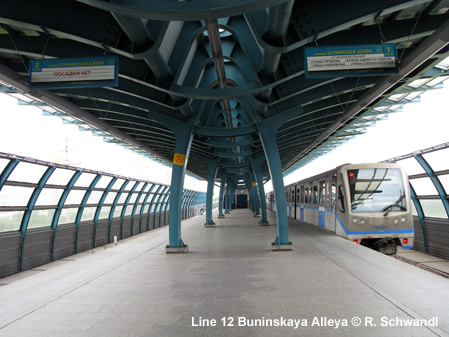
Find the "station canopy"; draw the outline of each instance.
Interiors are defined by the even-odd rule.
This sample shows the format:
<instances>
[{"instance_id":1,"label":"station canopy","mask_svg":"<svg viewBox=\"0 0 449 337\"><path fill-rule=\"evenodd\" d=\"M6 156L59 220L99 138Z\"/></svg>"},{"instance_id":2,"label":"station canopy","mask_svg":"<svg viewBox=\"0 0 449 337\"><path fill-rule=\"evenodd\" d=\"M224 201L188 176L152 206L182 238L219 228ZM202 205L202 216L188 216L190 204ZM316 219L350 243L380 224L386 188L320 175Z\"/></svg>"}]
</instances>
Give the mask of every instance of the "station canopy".
<instances>
[{"instance_id":1,"label":"station canopy","mask_svg":"<svg viewBox=\"0 0 449 337\"><path fill-rule=\"evenodd\" d=\"M251 170L251 161L265 154L259 131L261 123L279 125L275 130L283 174L293 171L357 135L409 102L416 102L424 91L441 87L449 71L449 11L449 1L393 0L364 1L206 0L181 1L93 0L33 0L0 1L0 91L18 97L21 103L39 106L48 114L56 115L113 143L121 144L154 159L171 164L174 158L176 133L184 127L191 131L193 139L187 169L192 174L207 180L208 160L219 161L219 171L228 175L245 176ZM305 57L305 47L308 51L321 50L316 59ZM389 47L395 50L395 55L377 53ZM263 165L264 176L269 177L268 165ZM392 56L386 61L378 61L385 56ZM43 69L53 71L44 76ZM101 82L103 74L109 84ZM380 67L369 68L377 62ZM336 71L340 64L343 71Z\"/></svg>"}]
</instances>

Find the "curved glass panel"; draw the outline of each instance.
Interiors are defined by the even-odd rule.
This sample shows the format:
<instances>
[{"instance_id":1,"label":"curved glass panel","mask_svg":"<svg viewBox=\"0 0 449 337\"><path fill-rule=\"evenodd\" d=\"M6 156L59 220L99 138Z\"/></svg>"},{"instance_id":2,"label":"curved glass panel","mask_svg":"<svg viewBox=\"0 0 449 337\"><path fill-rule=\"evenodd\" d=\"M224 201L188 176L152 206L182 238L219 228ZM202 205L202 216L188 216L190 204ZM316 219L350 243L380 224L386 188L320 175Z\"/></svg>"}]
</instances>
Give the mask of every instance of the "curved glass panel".
<instances>
[{"instance_id":1,"label":"curved glass panel","mask_svg":"<svg viewBox=\"0 0 449 337\"><path fill-rule=\"evenodd\" d=\"M45 166L34 164L24 162L20 162L13 171L9 177L8 181L14 181L34 183L38 183L44 173L48 168Z\"/></svg>"},{"instance_id":2,"label":"curved glass panel","mask_svg":"<svg viewBox=\"0 0 449 337\"><path fill-rule=\"evenodd\" d=\"M8 165L10 161L9 159L1 158L0 159L0 175L3 172L4 168Z\"/></svg>"},{"instance_id":3,"label":"curved glass panel","mask_svg":"<svg viewBox=\"0 0 449 337\"><path fill-rule=\"evenodd\" d=\"M55 208L50 210L34 210L31 215L28 226L29 230L31 228L36 228L47 227L51 226L51 222L53 218L55 212Z\"/></svg>"},{"instance_id":4,"label":"curved glass panel","mask_svg":"<svg viewBox=\"0 0 449 337\"><path fill-rule=\"evenodd\" d=\"M124 191L130 191L134 186L136 182L137 181L129 181L129 182L125 188Z\"/></svg>"},{"instance_id":5,"label":"curved glass panel","mask_svg":"<svg viewBox=\"0 0 449 337\"><path fill-rule=\"evenodd\" d=\"M448 162L447 158L449 157L449 148L428 153L423 155L424 158L431 167L434 172L448 169Z\"/></svg>"},{"instance_id":6,"label":"curved glass panel","mask_svg":"<svg viewBox=\"0 0 449 337\"><path fill-rule=\"evenodd\" d=\"M63 189L56 189L44 188L40 193L40 194L36 202L36 206L53 205L57 205L61 197L61 196L64 191Z\"/></svg>"},{"instance_id":7,"label":"curved glass panel","mask_svg":"<svg viewBox=\"0 0 449 337\"><path fill-rule=\"evenodd\" d=\"M108 218L111 210L111 207L109 206L105 206L107 207L102 207L99 215L99 219L101 219Z\"/></svg>"},{"instance_id":8,"label":"curved glass panel","mask_svg":"<svg viewBox=\"0 0 449 337\"><path fill-rule=\"evenodd\" d=\"M365 169L355 169L347 171L349 184L351 205L351 211L354 213L363 213L407 211L404 186L400 169L392 168L369 168Z\"/></svg>"},{"instance_id":9,"label":"curved glass panel","mask_svg":"<svg viewBox=\"0 0 449 337\"><path fill-rule=\"evenodd\" d=\"M114 218L116 218L121 216L121 211L122 213L123 206L117 206L114 211L113 219Z\"/></svg>"},{"instance_id":10,"label":"curved glass panel","mask_svg":"<svg viewBox=\"0 0 449 337\"><path fill-rule=\"evenodd\" d=\"M23 216L24 215L24 211L12 211L8 212L0 212L0 232L11 231L16 231L20 230L20 228Z\"/></svg>"},{"instance_id":11,"label":"curved glass panel","mask_svg":"<svg viewBox=\"0 0 449 337\"><path fill-rule=\"evenodd\" d=\"M47 182L47 184L54 185L61 185L66 186L75 173L75 171L60 168L56 168L54 172L52 174Z\"/></svg>"},{"instance_id":12,"label":"curved glass panel","mask_svg":"<svg viewBox=\"0 0 449 337\"><path fill-rule=\"evenodd\" d=\"M125 216L133 215L132 214L133 206L135 205L128 205L127 209L126 207Z\"/></svg>"},{"instance_id":13,"label":"curved glass panel","mask_svg":"<svg viewBox=\"0 0 449 337\"><path fill-rule=\"evenodd\" d=\"M84 209L81 221L84 221L93 220L94 218L95 213L97 208L95 207L86 207Z\"/></svg>"},{"instance_id":14,"label":"curved glass panel","mask_svg":"<svg viewBox=\"0 0 449 337\"><path fill-rule=\"evenodd\" d=\"M78 212L78 208L64 208L66 209L62 209L58 223L58 224L75 223L77 212Z\"/></svg>"},{"instance_id":15,"label":"curved glass panel","mask_svg":"<svg viewBox=\"0 0 449 337\"><path fill-rule=\"evenodd\" d=\"M90 185L95 177L96 177L96 174L89 173L83 172L76 182L74 186L85 187L91 186Z\"/></svg>"},{"instance_id":16,"label":"curved glass panel","mask_svg":"<svg viewBox=\"0 0 449 337\"><path fill-rule=\"evenodd\" d=\"M0 206L27 206L29 200L35 188L28 187L14 186L4 186L0 192Z\"/></svg>"},{"instance_id":17,"label":"curved glass panel","mask_svg":"<svg viewBox=\"0 0 449 337\"><path fill-rule=\"evenodd\" d=\"M428 195L436 195L438 194L436 189L433 183L430 178L426 177L422 178L414 179L410 179L410 182L414 189L416 194L419 196Z\"/></svg>"},{"instance_id":18,"label":"curved glass panel","mask_svg":"<svg viewBox=\"0 0 449 337\"><path fill-rule=\"evenodd\" d=\"M105 200L106 205L107 204L111 204L113 203L115 198L117 194L117 192L114 192L110 191L107 196Z\"/></svg>"},{"instance_id":19,"label":"curved glass panel","mask_svg":"<svg viewBox=\"0 0 449 337\"><path fill-rule=\"evenodd\" d=\"M408 158L408 159L397 161L397 164L404 168L407 173L408 176L418 174L425 173L424 169L422 167L419 163L415 158Z\"/></svg>"},{"instance_id":20,"label":"curved glass panel","mask_svg":"<svg viewBox=\"0 0 449 337\"><path fill-rule=\"evenodd\" d=\"M126 191L122 191L124 192L120 195L120 197L118 201L119 205L121 203L124 203L129 194L130 193Z\"/></svg>"},{"instance_id":21,"label":"curved glass panel","mask_svg":"<svg viewBox=\"0 0 449 337\"><path fill-rule=\"evenodd\" d=\"M441 199L434 199L436 200L428 199L421 199L420 201L425 217L431 217L442 218L447 219L447 214L444 207L442 202Z\"/></svg>"},{"instance_id":22,"label":"curved glass panel","mask_svg":"<svg viewBox=\"0 0 449 337\"><path fill-rule=\"evenodd\" d=\"M86 192L85 190L71 190L66 200L65 205L76 205L80 204Z\"/></svg>"},{"instance_id":23,"label":"curved glass panel","mask_svg":"<svg viewBox=\"0 0 449 337\"><path fill-rule=\"evenodd\" d=\"M87 203L90 204L98 204L104 192L102 191L94 191L96 190L92 191L88 199Z\"/></svg>"},{"instance_id":24,"label":"curved glass panel","mask_svg":"<svg viewBox=\"0 0 449 337\"><path fill-rule=\"evenodd\" d=\"M439 175L438 178L444 189L447 196L449 193L449 175Z\"/></svg>"},{"instance_id":25,"label":"curved glass panel","mask_svg":"<svg viewBox=\"0 0 449 337\"><path fill-rule=\"evenodd\" d=\"M136 200L138 195L140 194L135 192L131 197L129 203L132 204L130 203L135 203Z\"/></svg>"},{"instance_id":26,"label":"curved glass panel","mask_svg":"<svg viewBox=\"0 0 449 337\"><path fill-rule=\"evenodd\" d=\"M110 176L102 176L95 187L96 188L106 188L112 179L114 177Z\"/></svg>"}]
</instances>

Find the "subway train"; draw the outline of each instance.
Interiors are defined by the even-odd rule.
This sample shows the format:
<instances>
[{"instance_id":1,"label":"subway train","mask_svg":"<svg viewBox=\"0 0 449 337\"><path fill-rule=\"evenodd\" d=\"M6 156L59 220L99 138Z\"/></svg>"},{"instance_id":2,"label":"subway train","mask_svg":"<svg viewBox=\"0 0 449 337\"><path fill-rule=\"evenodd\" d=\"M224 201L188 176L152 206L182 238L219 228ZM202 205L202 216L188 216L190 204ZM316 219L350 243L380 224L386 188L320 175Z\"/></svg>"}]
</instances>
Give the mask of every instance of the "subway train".
<instances>
[{"instance_id":1,"label":"subway train","mask_svg":"<svg viewBox=\"0 0 449 337\"><path fill-rule=\"evenodd\" d=\"M288 216L296 220L304 221L336 234L341 237L390 255L396 253L396 248L399 244L406 248L413 248L414 232L412 210L409 185L406 173L401 167L395 164L376 164L345 164L334 169L289 185L285 187ZM273 192L267 195L269 209L276 210Z\"/></svg>"}]
</instances>

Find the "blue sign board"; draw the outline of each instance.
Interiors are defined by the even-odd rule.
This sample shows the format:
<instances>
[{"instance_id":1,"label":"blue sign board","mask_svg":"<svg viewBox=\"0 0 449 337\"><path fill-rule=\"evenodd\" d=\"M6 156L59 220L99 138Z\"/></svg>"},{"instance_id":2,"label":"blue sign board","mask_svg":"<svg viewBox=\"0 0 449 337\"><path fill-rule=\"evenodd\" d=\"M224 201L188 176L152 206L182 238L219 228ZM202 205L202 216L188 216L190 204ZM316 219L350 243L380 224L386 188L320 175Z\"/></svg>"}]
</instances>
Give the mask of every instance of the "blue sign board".
<instances>
[{"instance_id":1,"label":"blue sign board","mask_svg":"<svg viewBox=\"0 0 449 337\"><path fill-rule=\"evenodd\" d=\"M30 60L29 75L29 87L32 89L45 89L66 88L118 86L118 56L104 56L102 57L72 58L50 59L40 59Z\"/></svg>"},{"instance_id":2,"label":"blue sign board","mask_svg":"<svg viewBox=\"0 0 449 337\"><path fill-rule=\"evenodd\" d=\"M319 47L304 47L305 69L305 78L353 76L368 76L393 74L398 72L397 48L396 44L372 44L368 45L337 46Z\"/></svg>"}]
</instances>

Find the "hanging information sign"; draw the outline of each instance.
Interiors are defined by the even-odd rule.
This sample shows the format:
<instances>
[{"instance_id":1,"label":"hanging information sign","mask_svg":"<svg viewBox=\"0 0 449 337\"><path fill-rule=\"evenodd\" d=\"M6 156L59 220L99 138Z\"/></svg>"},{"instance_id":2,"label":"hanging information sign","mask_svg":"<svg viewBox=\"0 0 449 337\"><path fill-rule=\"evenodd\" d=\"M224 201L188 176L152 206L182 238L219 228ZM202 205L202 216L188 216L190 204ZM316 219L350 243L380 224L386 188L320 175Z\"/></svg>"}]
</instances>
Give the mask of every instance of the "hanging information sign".
<instances>
[{"instance_id":1,"label":"hanging information sign","mask_svg":"<svg viewBox=\"0 0 449 337\"><path fill-rule=\"evenodd\" d=\"M32 89L48 89L63 88L86 87L93 87L118 86L118 60L117 56L105 56L103 57L73 58L55 59L42 59L30 60L29 87Z\"/></svg>"},{"instance_id":2,"label":"hanging information sign","mask_svg":"<svg viewBox=\"0 0 449 337\"><path fill-rule=\"evenodd\" d=\"M373 44L369 45L338 46L320 47L304 47L305 67L305 78L327 77L368 76L393 74L398 72L397 49L396 44Z\"/></svg>"}]
</instances>

